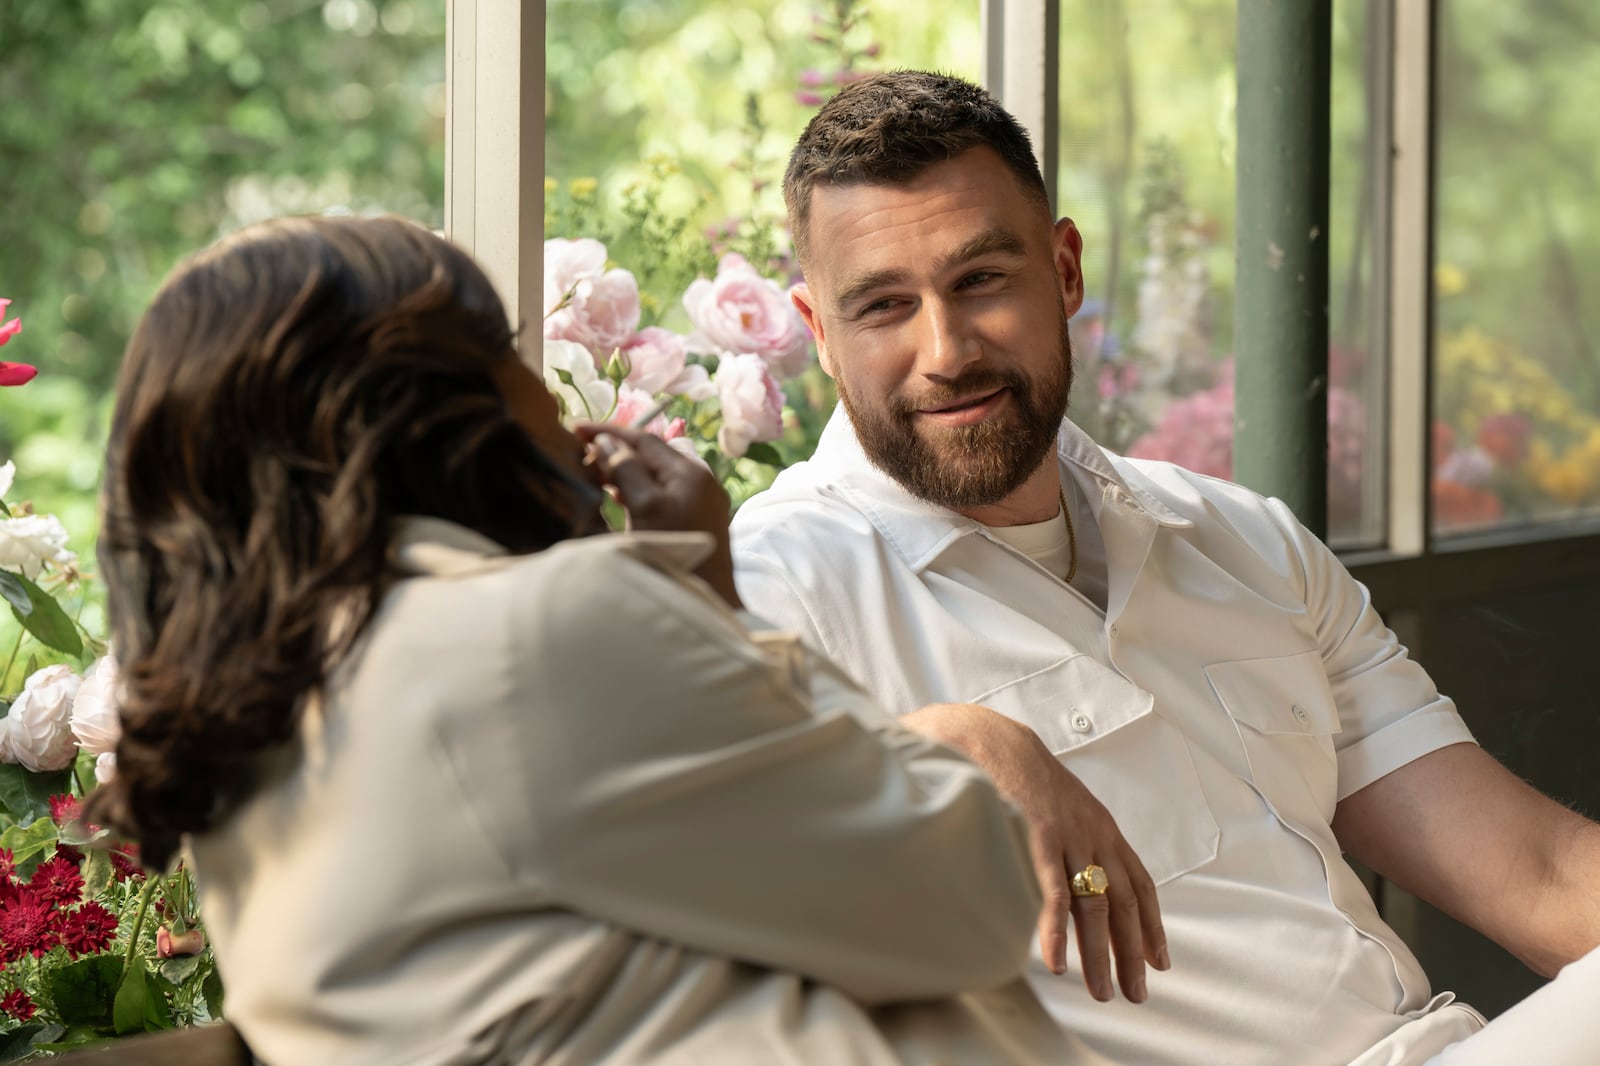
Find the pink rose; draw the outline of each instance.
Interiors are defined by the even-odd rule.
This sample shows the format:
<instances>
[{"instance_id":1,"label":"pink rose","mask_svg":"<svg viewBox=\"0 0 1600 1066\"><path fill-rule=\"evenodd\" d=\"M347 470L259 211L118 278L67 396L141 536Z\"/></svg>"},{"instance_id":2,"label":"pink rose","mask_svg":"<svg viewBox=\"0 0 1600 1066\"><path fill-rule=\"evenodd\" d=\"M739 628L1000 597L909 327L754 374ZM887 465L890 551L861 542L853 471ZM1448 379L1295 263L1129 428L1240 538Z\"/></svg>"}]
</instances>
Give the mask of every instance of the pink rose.
<instances>
[{"instance_id":1,"label":"pink rose","mask_svg":"<svg viewBox=\"0 0 1600 1066\"><path fill-rule=\"evenodd\" d=\"M85 675L72 704L70 726L80 748L98 755L114 752L121 737L121 725L118 710L120 677L116 661L112 656L106 654Z\"/></svg>"},{"instance_id":2,"label":"pink rose","mask_svg":"<svg viewBox=\"0 0 1600 1066\"><path fill-rule=\"evenodd\" d=\"M709 399L716 395L717 390L704 366L697 364L687 364L677 378L666 387L665 391L671 394L683 396L695 404Z\"/></svg>"},{"instance_id":3,"label":"pink rose","mask_svg":"<svg viewBox=\"0 0 1600 1066\"><path fill-rule=\"evenodd\" d=\"M772 280L762 277L745 259L733 253L722 257L715 280L696 279L684 294L683 303L697 332L690 339L690 351L705 354L732 354L751 353L760 356L783 379L803 372L809 360L809 331L783 290Z\"/></svg>"},{"instance_id":4,"label":"pink rose","mask_svg":"<svg viewBox=\"0 0 1600 1066\"><path fill-rule=\"evenodd\" d=\"M157 937L157 957L164 959L196 955L204 949L206 941L203 930L196 928L180 933L173 933L168 926L163 925L158 928Z\"/></svg>"},{"instance_id":5,"label":"pink rose","mask_svg":"<svg viewBox=\"0 0 1600 1066\"><path fill-rule=\"evenodd\" d=\"M648 393L666 392L682 373L686 365L685 337L659 327L649 327L638 332L622 346L622 353L631 365L626 382Z\"/></svg>"},{"instance_id":6,"label":"pink rose","mask_svg":"<svg viewBox=\"0 0 1600 1066\"><path fill-rule=\"evenodd\" d=\"M637 283L631 272L618 268L605 270L606 251L603 244L591 239L570 240L557 238L545 242L545 314L543 330L544 338L573 341L586 347L600 365L635 333L641 313Z\"/></svg>"},{"instance_id":7,"label":"pink rose","mask_svg":"<svg viewBox=\"0 0 1600 1066\"><path fill-rule=\"evenodd\" d=\"M723 356L715 378L722 411L722 425L718 433L718 443L724 453L733 458L743 457L752 443L773 440L781 435L783 396L767 364L758 354L746 353Z\"/></svg>"}]
</instances>

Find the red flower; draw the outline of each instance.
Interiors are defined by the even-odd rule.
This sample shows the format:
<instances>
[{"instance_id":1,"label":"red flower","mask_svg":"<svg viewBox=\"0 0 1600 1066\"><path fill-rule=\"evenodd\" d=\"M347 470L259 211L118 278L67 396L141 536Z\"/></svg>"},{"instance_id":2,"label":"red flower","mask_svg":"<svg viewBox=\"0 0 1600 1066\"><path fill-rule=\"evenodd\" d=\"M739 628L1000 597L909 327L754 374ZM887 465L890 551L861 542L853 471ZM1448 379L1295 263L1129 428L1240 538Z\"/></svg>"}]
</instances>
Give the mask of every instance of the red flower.
<instances>
[{"instance_id":1,"label":"red flower","mask_svg":"<svg viewBox=\"0 0 1600 1066\"><path fill-rule=\"evenodd\" d=\"M121 881L130 878L142 878L145 872L139 864L139 846L135 844L124 844L111 851L110 858L117 880Z\"/></svg>"},{"instance_id":2,"label":"red flower","mask_svg":"<svg viewBox=\"0 0 1600 1066\"><path fill-rule=\"evenodd\" d=\"M39 898L49 904L62 906L78 902L85 883L76 864L58 854L48 861L40 864L35 871L29 886L36 892Z\"/></svg>"},{"instance_id":3,"label":"red flower","mask_svg":"<svg viewBox=\"0 0 1600 1066\"><path fill-rule=\"evenodd\" d=\"M12 386L25 384L37 374L36 368L27 364L0 362L0 386ZM20 319L14 319L8 322L0 322L0 347L21 331ZM0 320L3 320L6 308L11 301L0 298Z\"/></svg>"},{"instance_id":4,"label":"red flower","mask_svg":"<svg viewBox=\"0 0 1600 1066\"><path fill-rule=\"evenodd\" d=\"M118 925L117 916L97 902L89 901L68 915L62 923L61 941L74 958L102 951L112 944Z\"/></svg>"},{"instance_id":5,"label":"red flower","mask_svg":"<svg viewBox=\"0 0 1600 1066\"><path fill-rule=\"evenodd\" d=\"M1481 422L1477 437L1478 444L1504 469L1514 469L1520 466L1527 457L1532 424L1527 415L1516 413L1503 413L1488 417Z\"/></svg>"},{"instance_id":6,"label":"red flower","mask_svg":"<svg viewBox=\"0 0 1600 1066\"><path fill-rule=\"evenodd\" d=\"M33 1017L37 1008L27 993L20 989L15 989L0 998L0 1010L14 1018L20 1021L27 1021Z\"/></svg>"},{"instance_id":7,"label":"red flower","mask_svg":"<svg viewBox=\"0 0 1600 1066\"><path fill-rule=\"evenodd\" d=\"M29 953L40 958L59 943L58 912L29 887L22 887L0 910L0 961L14 961Z\"/></svg>"},{"instance_id":8,"label":"red flower","mask_svg":"<svg viewBox=\"0 0 1600 1066\"><path fill-rule=\"evenodd\" d=\"M81 814L81 803L77 798L69 794L58 794L49 796L47 801L52 819L58 827L63 827L70 823L78 820Z\"/></svg>"},{"instance_id":9,"label":"red flower","mask_svg":"<svg viewBox=\"0 0 1600 1066\"><path fill-rule=\"evenodd\" d=\"M10 848L0 848L0 881L8 881L14 878L15 870L14 852Z\"/></svg>"}]
</instances>

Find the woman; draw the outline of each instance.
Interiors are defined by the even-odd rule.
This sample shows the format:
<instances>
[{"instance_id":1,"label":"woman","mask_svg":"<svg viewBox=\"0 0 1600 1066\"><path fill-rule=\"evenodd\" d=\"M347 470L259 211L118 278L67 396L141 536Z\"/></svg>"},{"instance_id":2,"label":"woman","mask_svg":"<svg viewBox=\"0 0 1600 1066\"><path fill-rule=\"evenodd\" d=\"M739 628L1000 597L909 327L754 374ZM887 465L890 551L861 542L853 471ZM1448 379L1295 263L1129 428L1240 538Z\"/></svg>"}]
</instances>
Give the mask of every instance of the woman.
<instances>
[{"instance_id":1,"label":"woman","mask_svg":"<svg viewBox=\"0 0 1600 1066\"><path fill-rule=\"evenodd\" d=\"M290 219L250 228L181 264L156 297L126 351L108 455L101 557L125 688L118 771L90 812L139 840L150 863L163 866L186 841L228 993L228 1014L266 1063L855 1063L1067 1061L1068 1046L1017 982L1037 904L1023 828L986 780L946 751L900 731L858 691L782 633L747 632L737 611L726 540L726 498L709 475L655 439L606 427L604 456L591 466L538 379L517 357L506 315L484 275L459 249L400 219ZM596 536L601 483L615 487L640 533Z\"/></svg>"}]
</instances>

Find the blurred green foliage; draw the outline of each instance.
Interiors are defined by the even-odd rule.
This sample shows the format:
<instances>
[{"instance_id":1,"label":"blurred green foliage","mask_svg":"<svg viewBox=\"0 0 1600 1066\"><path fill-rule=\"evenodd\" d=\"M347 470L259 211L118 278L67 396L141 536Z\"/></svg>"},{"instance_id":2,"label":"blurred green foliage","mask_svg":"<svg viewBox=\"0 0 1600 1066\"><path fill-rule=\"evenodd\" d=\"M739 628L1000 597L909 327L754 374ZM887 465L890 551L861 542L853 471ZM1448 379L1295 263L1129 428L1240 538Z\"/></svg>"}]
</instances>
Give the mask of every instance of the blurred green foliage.
<instances>
[{"instance_id":1,"label":"blurred green foliage","mask_svg":"<svg viewBox=\"0 0 1600 1066\"><path fill-rule=\"evenodd\" d=\"M127 336L160 280L181 257L243 224L280 214L331 211L400 213L437 227L443 224L445 0L221 0L139 3L116 0L0 0L0 286L24 329L4 350L5 359L37 364L40 377L22 388L0 389L0 460L15 459L19 470L15 495L61 517L87 570L93 568L94 502L112 385ZM8 618L0 621L0 640L10 639Z\"/></svg>"}]
</instances>

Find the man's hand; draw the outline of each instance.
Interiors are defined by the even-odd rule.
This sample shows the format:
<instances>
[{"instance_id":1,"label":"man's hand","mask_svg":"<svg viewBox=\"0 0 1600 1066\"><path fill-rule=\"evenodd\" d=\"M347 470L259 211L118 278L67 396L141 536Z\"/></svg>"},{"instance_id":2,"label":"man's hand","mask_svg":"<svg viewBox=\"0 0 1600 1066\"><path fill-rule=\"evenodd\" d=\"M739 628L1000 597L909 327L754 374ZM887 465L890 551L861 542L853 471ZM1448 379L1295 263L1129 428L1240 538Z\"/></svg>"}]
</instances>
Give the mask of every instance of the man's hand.
<instances>
[{"instance_id":1,"label":"man's hand","mask_svg":"<svg viewBox=\"0 0 1600 1066\"><path fill-rule=\"evenodd\" d=\"M696 572L735 609L741 605L735 588L729 538L729 496L714 476L702 465L681 454L650 433L609 424L585 424L577 427L576 434L593 448L596 465L605 483L614 488L628 515L630 528L642 530L709 532L715 539L715 550Z\"/></svg>"},{"instance_id":2,"label":"man's hand","mask_svg":"<svg viewBox=\"0 0 1600 1066\"><path fill-rule=\"evenodd\" d=\"M962 751L989 774L1003 794L1019 808L1028 822L1035 866L1045 900L1039 923L1041 953L1053 973L1064 973L1069 913L1077 922L1076 935L1085 981L1091 994L1100 1001L1112 1000L1111 955L1115 953L1118 982L1130 1002L1146 1001L1145 963L1165 971L1170 965L1154 884L1105 807L1057 760L1030 729L990 709L972 704L933 704L900 718L901 725ZM1105 895L1072 897L1071 876L1092 863L1104 868L1110 888Z\"/></svg>"}]
</instances>

